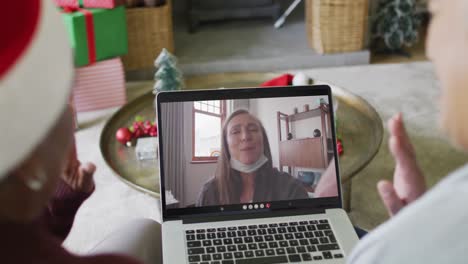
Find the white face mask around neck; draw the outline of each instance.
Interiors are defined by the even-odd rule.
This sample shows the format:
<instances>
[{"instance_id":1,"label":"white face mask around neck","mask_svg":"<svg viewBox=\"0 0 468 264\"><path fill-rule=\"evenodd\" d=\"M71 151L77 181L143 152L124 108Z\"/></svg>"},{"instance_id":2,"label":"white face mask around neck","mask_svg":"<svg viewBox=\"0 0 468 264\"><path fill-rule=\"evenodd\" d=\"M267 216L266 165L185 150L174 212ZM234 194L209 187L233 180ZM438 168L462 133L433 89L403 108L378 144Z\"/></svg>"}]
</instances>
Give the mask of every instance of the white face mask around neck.
<instances>
[{"instance_id":1,"label":"white face mask around neck","mask_svg":"<svg viewBox=\"0 0 468 264\"><path fill-rule=\"evenodd\" d=\"M268 159L263 153L256 162L252 164L245 164L231 157L230 162L231 167L235 170L245 173L251 173L257 170L265 164L268 160Z\"/></svg>"}]
</instances>

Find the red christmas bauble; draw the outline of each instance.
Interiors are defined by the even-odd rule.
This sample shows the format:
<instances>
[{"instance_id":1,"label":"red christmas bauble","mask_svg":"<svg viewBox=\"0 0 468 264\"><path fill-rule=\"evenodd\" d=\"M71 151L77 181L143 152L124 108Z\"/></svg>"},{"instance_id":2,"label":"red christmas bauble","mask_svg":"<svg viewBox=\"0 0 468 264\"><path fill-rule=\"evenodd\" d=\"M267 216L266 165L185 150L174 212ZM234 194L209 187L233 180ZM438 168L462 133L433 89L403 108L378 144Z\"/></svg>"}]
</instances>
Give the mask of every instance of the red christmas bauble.
<instances>
[{"instance_id":1,"label":"red christmas bauble","mask_svg":"<svg viewBox=\"0 0 468 264\"><path fill-rule=\"evenodd\" d=\"M121 143L125 145L126 143L132 139L132 135L131 131L127 128L125 127L126 128L121 128L117 130L116 135L116 139Z\"/></svg>"}]
</instances>

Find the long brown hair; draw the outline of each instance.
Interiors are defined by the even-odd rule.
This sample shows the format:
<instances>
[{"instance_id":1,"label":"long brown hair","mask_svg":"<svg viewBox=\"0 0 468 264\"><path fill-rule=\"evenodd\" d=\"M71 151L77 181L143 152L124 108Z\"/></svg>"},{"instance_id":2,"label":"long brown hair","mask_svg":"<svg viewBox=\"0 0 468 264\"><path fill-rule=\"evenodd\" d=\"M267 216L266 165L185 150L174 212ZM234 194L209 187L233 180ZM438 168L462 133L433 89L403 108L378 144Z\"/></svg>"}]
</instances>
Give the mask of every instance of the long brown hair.
<instances>
[{"instance_id":1,"label":"long brown hair","mask_svg":"<svg viewBox=\"0 0 468 264\"><path fill-rule=\"evenodd\" d=\"M272 159L270 147L267 135L265 129L260 121L246 110L241 109L233 112L225 121L222 130L221 154L218 160L215 178L218 189L219 200L220 204L236 204L240 203L240 197L242 190L242 181L239 172L231 168L230 163L231 156L230 155L227 142L227 127L229 123L236 115L247 114L254 118L258 123L262 132L264 148L264 154L268 160L263 166L256 171L255 182L255 186L266 185L268 182L268 178L273 174ZM264 193L260 193L256 190L254 194L254 198L259 197L265 201L271 200L272 190L268 188L262 188Z\"/></svg>"}]
</instances>

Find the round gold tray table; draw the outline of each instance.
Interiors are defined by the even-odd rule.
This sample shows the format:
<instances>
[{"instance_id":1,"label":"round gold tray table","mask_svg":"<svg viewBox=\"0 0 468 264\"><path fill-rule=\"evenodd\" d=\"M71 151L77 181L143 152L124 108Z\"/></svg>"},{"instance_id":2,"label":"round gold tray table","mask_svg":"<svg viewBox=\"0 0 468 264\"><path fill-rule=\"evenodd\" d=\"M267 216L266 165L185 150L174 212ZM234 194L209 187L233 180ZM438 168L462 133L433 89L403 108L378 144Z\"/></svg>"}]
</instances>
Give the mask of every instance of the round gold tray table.
<instances>
[{"instance_id":1,"label":"round gold tray table","mask_svg":"<svg viewBox=\"0 0 468 264\"><path fill-rule=\"evenodd\" d=\"M338 102L337 119L338 117L337 132L343 139L344 153L340 158L340 168L342 179L345 209L350 209L351 178L366 166L373 158L378 151L383 137L383 127L381 119L373 107L362 98L341 88L331 85L334 97ZM133 122L135 116L140 115L151 120L155 119L154 102L154 95L150 92L153 82L139 84L140 89L147 92L124 106L113 115L106 124L101 134L100 145L101 151L105 160L119 178L132 187L159 198L158 166L155 162L137 161L134 147L125 147L115 140L115 132L121 127L130 126ZM186 86L192 89L234 88L243 87L255 87L265 81L278 76L278 74L268 73L225 73L223 74L212 74L193 77L186 80Z\"/></svg>"}]
</instances>

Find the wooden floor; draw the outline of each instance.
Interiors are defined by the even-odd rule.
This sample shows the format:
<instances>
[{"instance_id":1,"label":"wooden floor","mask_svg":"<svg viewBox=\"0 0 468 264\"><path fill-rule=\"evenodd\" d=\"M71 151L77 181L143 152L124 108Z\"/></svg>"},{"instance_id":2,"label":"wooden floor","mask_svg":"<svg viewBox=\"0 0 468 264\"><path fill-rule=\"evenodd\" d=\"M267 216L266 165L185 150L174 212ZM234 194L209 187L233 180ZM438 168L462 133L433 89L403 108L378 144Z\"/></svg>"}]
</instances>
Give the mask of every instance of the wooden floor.
<instances>
[{"instance_id":1,"label":"wooden floor","mask_svg":"<svg viewBox=\"0 0 468 264\"><path fill-rule=\"evenodd\" d=\"M389 55L377 54L371 53L371 64L375 64L398 63L402 63L411 62L424 61L428 60L425 54L425 45L426 35L425 30L422 30L420 34L420 38L419 42L412 47L406 49L406 51L410 53L411 57L407 57L395 55Z\"/></svg>"}]
</instances>

